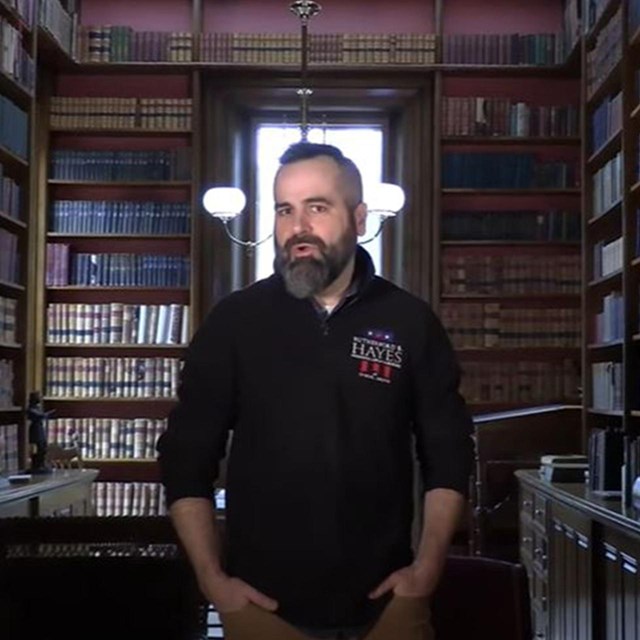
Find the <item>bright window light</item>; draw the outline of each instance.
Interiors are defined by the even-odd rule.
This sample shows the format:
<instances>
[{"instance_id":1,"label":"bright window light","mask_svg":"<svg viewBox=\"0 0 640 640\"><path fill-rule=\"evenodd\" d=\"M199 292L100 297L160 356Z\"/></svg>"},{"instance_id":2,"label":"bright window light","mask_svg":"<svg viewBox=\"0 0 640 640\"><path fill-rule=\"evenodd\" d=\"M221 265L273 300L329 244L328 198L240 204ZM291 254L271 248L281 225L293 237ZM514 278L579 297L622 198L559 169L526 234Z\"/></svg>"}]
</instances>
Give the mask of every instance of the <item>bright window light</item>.
<instances>
[{"instance_id":1,"label":"bright window light","mask_svg":"<svg viewBox=\"0 0 640 640\"><path fill-rule=\"evenodd\" d=\"M273 232L274 216L273 182L279 163L278 159L289 145L300 140L300 132L298 127L293 125L275 125L266 124L258 126L257 135L257 192L255 237L262 238ZM341 149L344 155L352 159L361 171L365 193L369 184L375 184L382 181L383 133L382 127L369 125L357 126L334 126L310 128L308 138L310 142L331 144ZM267 277L273 273L274 248L272 240L258 246L255 251L255 280ZM371 254L377 274L381 274L382 250L381 235L363 247ZM378 229L378 220L371 216L368 222L367 237Z\"/></svg>"}]
</instances>

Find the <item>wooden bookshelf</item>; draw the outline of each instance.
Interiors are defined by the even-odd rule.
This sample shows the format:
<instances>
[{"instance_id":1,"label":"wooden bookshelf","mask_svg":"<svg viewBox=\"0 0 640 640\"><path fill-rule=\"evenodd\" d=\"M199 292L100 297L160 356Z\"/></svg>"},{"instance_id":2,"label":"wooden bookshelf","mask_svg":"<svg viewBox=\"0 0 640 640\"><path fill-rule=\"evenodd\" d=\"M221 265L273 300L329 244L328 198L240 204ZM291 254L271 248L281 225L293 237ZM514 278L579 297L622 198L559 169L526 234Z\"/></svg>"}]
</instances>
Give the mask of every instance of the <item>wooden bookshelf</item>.
<instances>
[{"instance_id":1,"label":"wooden bookshelf","mask_svg":"<svg viewBox=\"0 0 640 640\"><path fill-rule=\"evenodd\" d=\"M26 86L29 82L27 69L29 61L35 59L35 39L26 15L21 15L17 9L0 0L0 17L4 32L3 66L0 70L0 95L4 107L0 129L0 175L4 179L0 189L4 201L0 206L0 247L2 270L0 277L0 357L2 361L0 380L0 393L3 404L10 404L0 409L0 477L24 469L27 461L27 441L25 415L28 394L32 387L31 382L33 337L30 331L34 313L28 302L30 265L29 254L34 238L33 220L31 215L34 202L31 181L33 167L31 161L35 107L33 91Z\"/></svg>"}]
</instances>

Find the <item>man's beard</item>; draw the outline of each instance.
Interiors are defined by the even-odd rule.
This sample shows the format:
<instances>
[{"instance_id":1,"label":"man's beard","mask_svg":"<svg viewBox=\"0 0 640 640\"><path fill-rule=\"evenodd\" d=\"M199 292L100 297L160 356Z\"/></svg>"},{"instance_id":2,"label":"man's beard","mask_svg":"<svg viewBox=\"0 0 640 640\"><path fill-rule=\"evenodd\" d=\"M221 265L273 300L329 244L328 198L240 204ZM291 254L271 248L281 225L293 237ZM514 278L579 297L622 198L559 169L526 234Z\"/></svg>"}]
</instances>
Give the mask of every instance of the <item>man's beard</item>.
<instances>
[{"instance_id":1,"label":"man's beard","mask_svg":"<svg viewBox=\"0 0 640 640\"><path fill-rule=\"evenodd\" d=\"M289 239L281 249L276 242L275 251L274 270L283 277L286 289L293 296L299 299L305 299L317 295L327 288L343 271L355 253L357 242L357 234L354 226L351 226L339 240L333 246L328 246L319 238L310 234L300 234ZM317 246L320 254L319 258L313 256L297 258L292 258L292 250L295 245L302 243Z\"/></svg>"}]
</instances>

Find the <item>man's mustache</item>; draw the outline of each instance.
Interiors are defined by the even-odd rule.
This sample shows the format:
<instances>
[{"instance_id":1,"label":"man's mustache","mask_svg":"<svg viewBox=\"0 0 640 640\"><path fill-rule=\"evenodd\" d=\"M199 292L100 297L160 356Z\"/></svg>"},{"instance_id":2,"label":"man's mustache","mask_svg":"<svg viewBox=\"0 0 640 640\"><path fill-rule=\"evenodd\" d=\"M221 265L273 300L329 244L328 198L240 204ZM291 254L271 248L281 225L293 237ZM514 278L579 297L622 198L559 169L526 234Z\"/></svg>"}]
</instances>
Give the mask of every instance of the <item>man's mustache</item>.
<instances>
[{"instance_id":1,"label":"man's mustache","mask_svg":"<svg viewBox=\"0 0 640 640\"><path fill-rule=\"evenodd\" d=\"M288 253L298 244L306 244L313 245L317 246L320 250L326 250L326 245L322 239L316 236L305 234L307 235L301 234L302 235L293 236L287 240L284 246L284 250Z\"/></svg>"}]
</instances>

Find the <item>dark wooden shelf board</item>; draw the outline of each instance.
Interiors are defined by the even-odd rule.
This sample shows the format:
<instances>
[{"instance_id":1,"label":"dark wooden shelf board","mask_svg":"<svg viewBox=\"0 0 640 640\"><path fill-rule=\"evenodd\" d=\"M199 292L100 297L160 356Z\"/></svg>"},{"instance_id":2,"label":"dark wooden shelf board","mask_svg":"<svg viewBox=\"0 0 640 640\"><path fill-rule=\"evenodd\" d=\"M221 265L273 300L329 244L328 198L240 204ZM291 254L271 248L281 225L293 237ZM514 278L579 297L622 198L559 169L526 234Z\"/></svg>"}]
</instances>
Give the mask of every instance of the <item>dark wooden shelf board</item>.
<instances>
[{"instance_id":1,"label":"dark wooden shelf board","mask_svg":"<svg viewBox=\"0 0 640 640\"><path fill-rule=\"evenodd\" d=\"M15 171L23 175L28 171L28 161L25 159L19 156L4 146L0 145L0 163L11 168Z\"/></svg>"},{"instance_id":2,"label":"dark wooden shelf board","mask_svg":"<svg viewBox=\"0 0 640 640\"><path fill-rule=\"evenodd\" d=\"M623 270L619 269L614 272L607 275L592 280L588 282L587 286L590 288L597 287L603 285L612 283L622 278Z\"/></svg>"},{"instance_id":3,"label":"dark wooden shelf board","mask_svg":"<svg viewBox=\"0 0 640 640\"><path fill-rule=\"evenodd\" d=\"M633 194L640 191L640 180L638 180L631 186L630 191Z\"/></svg>"},{"instance_id":4,"label":"dark wooden shelf board","mask_svg":"<svg viewBox=\"0 0 640 640\"><path fill-rule=\"evenodd\" d=\"M636 105L636 106L632 111L630 115L631 118L633 119L637 119L640 115L640 103Z\"/></svg>"},{"instance_id":5,"label":"dark wooden shelf board","mask_svg":"<svg viewBox=\"0 0 640 640\"><path fill-rule=\"evenodd\" d=\"M21 220L19 220L1 211L0 212L0 226L13 228L15 230L23 230L27 228L27 224Z\"/></svg>"},{"instance_id":6,"label":"dark wooden shelf board","mask_svg":"<svg viewBox=\"0 0 640 640\"><path fill-rule=\"evenodd\" d=\"M10 98L19 106L27 110L33 98L33 94L25 87L18 82L11 76L2 70L0 68L0 93Z\"/></svg>"},{"instance_id":7,"label":"dark wooden shelf board","mask_svg":"<svg viewBox=\"0 0 640 640\"><path fill-rule=\"evenodd\" d=\"M84 349L97 350L103 349L116 350L167 350L172 351L179 350L183 350L187 348L188 344L112 344L90 343L76 344L78 343L46 343L45 347L49 349L80 350Z\"/></svg>"},{"instance_id":8,"label":"dark wooden shelf board","mask_svg":"<svg viewBox=\"0 0 640 640\"><path fill-rule=\"evenodd\" d=\"M113 233L95 234L48 232L47 237L53 239L89 239L104 240L104 239L117 240L183 240L191 238L190 234L127 234L117 234Z\"/></svg>"},{"instance_id":9,"label":"dark wooden shelf board","mask_svg":"<svg viewBox=\"0 0 640 640\"><path fill-rule=\"evenodd\" d=\"M93 181L71 180L52 179L47 182L52 186L70 186L93 187L113 187L117 188L128 187L136 188L140 187L155 188L190 188L193 184L189 181L164 181L160 180L152 181Z\"/></svg>"},{"instance_id":10,"label":"dark wooden shelf board","mask_svg":"<svg viewBox=\"0 0 640 640\"><path fill-rule=\"evenodd\" d=\"M183 136L193 134L193 129L155 129L133 128L114 128L92 127L51 127L49 132L56 134L74 136L95 136L116 137L120 136L127 137L151 137L174 136Z\"/></svg>"},{"instance_id":11,"label":"dark wooden shelf board","mask_svg":"<svg viewBox=\"0 0 640 640\"><path fill-rule=\"evenodd\" d=\"M519 246L528 247L547 247L552 246L560 248L580 248L581 244L579 241L560 241L552 240L548 241L524 240L442 240L440 244L443 246Z\"/></svg>"},{"instance_id":12,"label":"dark wooden shelf board","mask_svg":"<svg viewBox=\"0 0 640 640\"><path fill-rule=\"evenodd\" d=\"M625 341L622 340L614 340L609 342L603 343L596 343L588 344L586 348L590 351L597 351L611 349L618 349L622 347Z\"/></svg>"},{"instance_id":13,"label":"dark wooden shelf board","mask_svg":"<svg viewBox=\"0 0 640 640\"><path fill-rule=\"evenodd\" d=\"M587 413L594 415L599 415L613 417L618 417L622 418L624 413L623 411L619 410L613 410L599 409L589 408Z\"/></svg>"},{"instance_id":14,"label":"dark wooden shelf board","mask_svg":"<svg viewBox=\"0 0 640 640\"><path fill-rule=\"evenodd\" d=\"M630 413L631 416L635 418L640 418L640 410L631 410Z\"/></svg>"},{"instance_id":15,"label":"dark wooden shelf board","mask_svg":"<svg viewBox=\"0 0 640 640\"><path fill-rule=\"evenodd\" d=\"M477 75L487 77L571 77L578 75L579 70L577 65L568 63L556 65L497 65L475 64L386 64L364 63L360 64L324 63L311 63L308 68L316 75L343 73L348 74L358 73L393 74L401 73L418 74L441 72L456 75ZM299 75L299 64L268 64L215 62L211 61L167 62L162 61L150 62L137 61L129 62L93 62L83 61L74 63L67 71L73 73L155 73L162 74L183 73L196 70L207 70L232 73L245 72L255 72L264 76L265 72L269 74L280 75L287 72L296 77Z\"/></svg>"},{"instance_id":16,"label":"dark wooden shelf board","mask_svg":"<svg viewBox=\"0 0 640 640\"><path fill-rule=\"evenodd\" d=\"M640 333L637 333L632 336L632 341L640 343Z\"/></svg>"},{"instance_id":17,"label":"dark wooden shelf board","mask_svg":"<svg viewBox=\"0 0 640 640\"><path fill-rule=\"evenodd\" d=\"M23 345L19 343L12 343L4 342L0 341L0 350L11 350L18 351L22 349Z\"/></svg>"},{"instance_id":18,"label":"dark wooden shelf board","mask_svg":"<svg viewBox=\"0 0 640 640\"><path fill-rule=\"evenodd\" d=\"M442 135L440 143L450 145L511 145L534 146L538 145L549 146L560 145L564 146L569 145L579 145L581 141L579 137L515 137L493 136L460 136Z\"/></svg>"},{"instance_id":19,"label":"dark wooden shelf board","mask_svg":"<svg viewBox=\"0 0 640 640\"><path fill-rule=\"evenodd\" d=\"M173 287L151 286L80 286L71 285L67 286L48 286L45 288L49 291L158 291L165 292L169 291L176 292L181 292L190 291L189 287Z\"/></svg>"},{"instance_id":20,"label":"dark wooden shelf board","mask_svg":"<svg viewBox=\"0 0 640 640\"><path fill-rule=\"evenodd\" d=\"M46 61L49 68L53 68L59 71L66 71L72 68L77 64L70 55L62 46L53 34L45 27L41 25L38 28L38 36L37 40L38 48L38 58Z\"/></svg>"},{"instance_id":21,"label":"dark wooden shelf board","mask_svg":"<svg viewBox=\"0 0 640 640\"><path fill-rule=\"evenodd\" d=\"M615 213L621 211L622 200L619 200L610 207L607 210L595 217L591 217L587 222L588 227L589 226L598 224L612 216Z\"/></svg>"},{"instance_id":22,"label":"dark wooden shelf board","mask_svg":"<svg viewBox=\"0 0 640 640\"><path fill-rule=\"evenodd\" d=\"M13 414L22 412L23 411L23 407L19 406L11 406L9 407L0 407L0 413L9 413Z\"/></svg>"},{"instance_id":23,"label":"dark wooden shelf board","mask_svg":"<svg viewBox=\"0 0 640 640\"><path fill-rule=\"evenodd\" d=\"M510 358L549 357L565 357L573 355L579 357L580 347L520 347L497 346L484 348L480 347L459 347L455 348L456 354L462 358L467 358L482 357L483 360L488 356L494 356L501 359L506 356Z\"/></svg>"},{"instance_id":24,"label":"dark wooden shelf board","mask_svg":"<svg viewBox=\"0 0 640 640\"><path fill-rule=\"evenodd\" d=\"M555 301L580 300L580 294L554 293L532 293L512 294L506 293L502 294L498 293L494 294L462 293L457 294L443 294L440 296L442 300L459 300L463 301L470 300L515 300L520 301L524 300L547 301Z\"/></svg>"},{"instance_id":25,"label":"dark wooden shelf board","mask_svg":"<svg viewBox=\"0 0 640 640\"><path fill-rule=\"evenodd\" d=\"M0 280L0 290L4 289L13 291L18 292L25 292L25 287L17 283L10 282L2 280Z\"/></svg>"},{"instance_id":26,"label":"dark wooden shelf board","mask_svg":"<svg viewBox=\"0 0 640 640\"><path fill-rule=\"evenodd\" d=\"M587 161L587 165L592 168L596 165L602 164L604 160L609 160L621 147L622 131L620 130L613 135L590 156Z\"/></svg>"},{"instance_id":27,"label":"dark wooden shelf board","mask_svg":"<svg viewBox=\"0 0 640 640\"><path fill-rule=\"evenodd\" d=\"M149 403L154 402L175 403L178 398L156 397L146 397L142 398L134 397L120 397L114 398L106 397L71 397L45 396L44 401L48 402L71 403L103 403L114 404Z\"/></svg>"},{"instance_id":28,"label":"dark wooden shelf board","mask_svg":"<svg viewBox=\"0 0 640 640\"><path fill-rule=\"evenodd\" d=\"M585 34L585 38L587 46L588 47L594 44L597 37L601 30L610 20L620 5L620 0L609 0L609 1L596 21L589 31Z\"/></svg>"},{"instance_id":29,"label":"dark wooden shelf board","mask_svg":"<svg viewBox=\"0 0 640 640\"><path fill-rule=\"evenodd\" d=\"M631 264L632 267L638 267L640 264L640 256L633 258L630 264Z\"/></svg>"},{"instance_id":30,"label":"dark wooden shelf board","mask_svg":"<svg viewBox=\"0 0 640 640\"><path fill-rule=\"evenodd\" d=\"M568 188L564 189L556 188L540 188L518 189L493 189L463 188L442 188L442 195L505 195L526 196L549 195L579 195L582 191L577 188Z\"/></svg>"}]
</instances>

